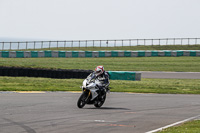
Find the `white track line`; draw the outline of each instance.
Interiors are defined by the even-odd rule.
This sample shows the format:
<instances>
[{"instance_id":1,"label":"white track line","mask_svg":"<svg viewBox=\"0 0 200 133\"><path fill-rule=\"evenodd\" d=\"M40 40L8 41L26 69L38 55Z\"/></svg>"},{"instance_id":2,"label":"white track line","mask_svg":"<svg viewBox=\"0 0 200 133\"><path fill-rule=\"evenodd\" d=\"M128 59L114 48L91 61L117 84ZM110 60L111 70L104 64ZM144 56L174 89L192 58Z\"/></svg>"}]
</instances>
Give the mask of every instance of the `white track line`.
<instances>
[{"instance_id":1,"label":"white track line","mask_svg":"<svg viewBox=\"0 0 200 133\"><path fill-rule=\"evenodd\" d=\"M178 122L165 126L151 131L145 132L148 133L154 133L162 130L176 125L183 123L188 121L193 120L199 117L200 117L200 115L199 115L192 117Z\"/></svg>"},{"instance_id":2,"label":"white track line","mask_svg":"<svg viewBox=\"0 0 200 133\"><path fill-rule=\"evenodd\" d=\"M106 123L114 123L118 121L112 121L100 120L80 120L78 121L87 122L93 122Z\"/></svg>"}]
</instances>

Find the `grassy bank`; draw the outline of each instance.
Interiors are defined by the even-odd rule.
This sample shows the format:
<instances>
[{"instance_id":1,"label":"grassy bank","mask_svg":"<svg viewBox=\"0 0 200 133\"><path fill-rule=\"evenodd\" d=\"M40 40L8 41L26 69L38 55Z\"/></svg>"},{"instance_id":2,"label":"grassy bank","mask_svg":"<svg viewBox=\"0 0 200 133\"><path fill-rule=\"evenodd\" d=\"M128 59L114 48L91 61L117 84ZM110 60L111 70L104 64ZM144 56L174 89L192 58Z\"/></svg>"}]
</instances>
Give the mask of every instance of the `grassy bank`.
<instances>
[{"instance_id":1,"label":"grassy bank","mask_svg":"<svg viewBox=\"0 0 200 133\"><path fill-rule=\"evenodd\" d=\"M175 71L196 72L200 72L200 58L198 57L136 57L138 58L130 57L118 57L116 58L1 58L0 61L0 66L13 66L18 67L39 68L60 69L83 69L88 70L88 69L92 70L98 65L104 65L104 66L106 70L119 71Z\"/></svg>"},{"instance_id":2,"label":"grassy bank","mask_svg":"<svg viewBox=\"0 0 200 133\"><path fill-rule=\"evenodd\" d=\"M181 125L169 128L164 130L160 132L157 133L199 133L200 131L200 120L195 120L193 121L187 122Z\"/></svg>"},{"instance_id":3,"label":"grassy bank","mask_svg":"<svg viewBox=\"0 0 200 133\"><path fill-rule=\"evenodd\" d=\"M142 79L142 81L127 81L111 80L111 85L110 83L111 91L114 92L124 92L145 93L156 93L177 94L200 94L200 79ZM82 84L83 79L52 79L44 78L14 77L0 77L0 91L81 91L80 87Z\"/></svg>"}]
</instances>

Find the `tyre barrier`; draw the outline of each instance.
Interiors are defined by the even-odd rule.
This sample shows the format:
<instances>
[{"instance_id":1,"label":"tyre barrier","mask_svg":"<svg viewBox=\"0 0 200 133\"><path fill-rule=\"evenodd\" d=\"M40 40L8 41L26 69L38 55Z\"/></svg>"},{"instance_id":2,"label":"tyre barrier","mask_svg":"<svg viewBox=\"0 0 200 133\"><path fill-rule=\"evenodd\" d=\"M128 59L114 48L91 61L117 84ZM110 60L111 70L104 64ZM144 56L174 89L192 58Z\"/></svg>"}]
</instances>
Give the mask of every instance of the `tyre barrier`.
<instances>
[{"instance_id":1,"label":"tyre barrier","mask_svg":"<svg viewBox=\"0 0 200 133\"><path fill-rule=\"evenodd\" d=\"M57 70L51 69L47 69L29 68L11 67L0 67L0 76L4 76L21 77L41 77L50 78L65 79L69 79L73 78L78 79L85 79L89 74L93 72L92 70L88 70L68 69L55 69ZM141 73L137 72L121 71L108 71L108 75L109 74L111 80L130 80L137 81L141 80Z\"/></svg>"},{"instance_id":2,"label":"tyre barrier","mask_svg":"<svg viewBox=\"0 0 200 133\"><path fill-rule=\"evenodd\" d=\"M157 51L153 50L155 51L0 51L0 57L5 58L30 58L49 57L56 57L69 58L74 57L72 58L83 57L170 57L189 56L199 56L200 58L200 50L161 50Z\"/></svg>"},{"instance_id":3,"label":"tyre barrier","mask_svg":"<svg viewBox=\"0 0 200 133\"><path fill-rule=\"evenodd\" d=\"M83 79L87 77L91 72L94 72L91 70L80 70L74 69L70 70L60 69L55 70L47 69L29 68L11 67L0 67L0 76L5 76L22 77L41 77L52 78L65 79L74 78L79 79Z\"/></svg>"}]
</instances>

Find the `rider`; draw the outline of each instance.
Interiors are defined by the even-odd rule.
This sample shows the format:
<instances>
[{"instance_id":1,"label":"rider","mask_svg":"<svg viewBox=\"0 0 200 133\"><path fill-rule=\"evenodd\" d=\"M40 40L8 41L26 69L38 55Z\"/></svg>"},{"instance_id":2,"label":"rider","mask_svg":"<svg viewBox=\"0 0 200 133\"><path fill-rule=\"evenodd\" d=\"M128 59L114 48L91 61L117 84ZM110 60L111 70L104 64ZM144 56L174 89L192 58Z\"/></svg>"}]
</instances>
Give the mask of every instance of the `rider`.
<instances>
[{"instance_id":1,"label":"rider","mask_svg":"<svg viewBox=\"0 0 200 133\"><path fill-rule=\"evenodd\" d=\"M104 67L101 65L96 67L94 72L89 75L88 77L94 74L95 74L97 80L98 79L100 82L102 84L97 87L100 89L100 91L104 89L105 87L106 91L109 91L108 87L110 83L109 80L109 76L107 72L105 72Z\"/></svg>"}]
</instances>

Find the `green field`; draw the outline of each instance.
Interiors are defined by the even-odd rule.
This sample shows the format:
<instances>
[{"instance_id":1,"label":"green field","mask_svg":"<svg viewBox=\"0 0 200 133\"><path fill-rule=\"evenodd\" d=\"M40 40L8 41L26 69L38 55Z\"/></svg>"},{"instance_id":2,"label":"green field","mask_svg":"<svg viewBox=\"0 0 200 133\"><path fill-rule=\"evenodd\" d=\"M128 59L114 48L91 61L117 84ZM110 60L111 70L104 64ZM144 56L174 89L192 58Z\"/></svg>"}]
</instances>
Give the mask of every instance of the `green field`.
<instances>
[{"instance_id":1,"label":"green field","mask_svg":"<svg viewBox=\"0 0 200 133\"><path fill-rule=\"evenodd\" d=\"M0 58L0 66L12 66L19 67L38 68L59 69L77 69L94 70L94 68L98 65L104 65L104 66L106 70L117 71L174 71L195 72L200 72L200 57L120 57L114 58L108 57L110 58Z\"/></svg>"},{"instance_id":2,"label":"green field","mask_svg":"<svg viewBox=\"0 0 200 133\"><path fill-rule=\"evenodd\" d=\"M195 120L193 121L187 122L178 126L173 127L165 129L165 130L158 132L159 133L199 133L200 131L200 120Z\"/></svg>"},{"instance_id":3,"label":"green field","mask_svg":"<svg viewBox=\"0 0 200 133\"><path fill-rule=\"evenodd\" d=\"M171 71L196 72L200 72L200 57L116 57L114 58L110 57L108 58L0 58L0 66L22 67L31 68L37 68L60 69L78 69L93 70L98 65L103 65L107 71ZM171 93L175 94L179 93L184 94L200 94L200 80L196 80L184 79L181 80L177 79L142 79L142 81L117 81L111 80L111 91L118 92L124 92L147 93ZM79 86L81 86L83 80L79 79L58 79L36 78L30 78L16 77L18 78L10 77L0 77L0 90L5 91L15 91L19 90L30 91L34 90L47 91L75 91L80 90ZM134 50L153 50L164 49L168 50L179 49L200 49L199 45L185 46L139 46L135 47L134 46ZM121 50L127 50L124 48L133 48L133 47L121 47L120 51ZM97 50L95 47L93 50ZM92 50L91 48L86 50Z\"/></svg>"},{"instance_id":4,"label":"green field","mask_svg":"<svg viewBox=\"0 0 200 133\"><path fill-rule=\"evenodd\" d=\"M200 79L144 79L144 78L140 81L136 81L110 80L110 85L112 93L113 92L124 92L143 93L151 93L172 94L200 94ZM15 77L0 77L0 91L81 91L80 87L82 84L83 79L51 79L45 78Z\"/></svg>"}]
</instances>

